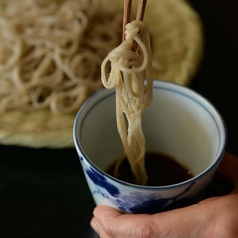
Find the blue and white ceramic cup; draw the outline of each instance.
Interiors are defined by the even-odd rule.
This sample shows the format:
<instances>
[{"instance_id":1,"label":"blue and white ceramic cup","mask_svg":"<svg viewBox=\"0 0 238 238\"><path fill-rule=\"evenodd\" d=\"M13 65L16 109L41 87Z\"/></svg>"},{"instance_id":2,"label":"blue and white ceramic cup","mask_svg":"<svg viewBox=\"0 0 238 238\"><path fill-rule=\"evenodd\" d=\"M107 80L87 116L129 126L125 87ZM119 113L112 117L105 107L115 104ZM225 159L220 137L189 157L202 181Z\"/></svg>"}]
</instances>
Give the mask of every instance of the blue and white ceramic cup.
<instances>
[{"instance_id":1,"label":"blue and white ceramic cup","mask_svg":"<svg viewBox=\"0 0 238 238\"><path fill-rule=\"evenodd\" d=\"M143 113L143 128L146 139L147 151L156 151L171 155L191 170L194 177L184 182L167 186L141 186L128 183L119 180L105 173L104 169L123 153L123 147L117 130L115 114L115 95L114 90L103 89L88 99L79 111L76 117L73 131L74 141L87 182L90 189L96 205L107 205L126 213L155 213L164 210L174 204L194 197L210 183L217 168L224 154L226 142L226 129L223 121L217 110L203 97L188 88L170 82L155 80L153 87L153 101L149 108Z\"/></svg>"}]
</instances>

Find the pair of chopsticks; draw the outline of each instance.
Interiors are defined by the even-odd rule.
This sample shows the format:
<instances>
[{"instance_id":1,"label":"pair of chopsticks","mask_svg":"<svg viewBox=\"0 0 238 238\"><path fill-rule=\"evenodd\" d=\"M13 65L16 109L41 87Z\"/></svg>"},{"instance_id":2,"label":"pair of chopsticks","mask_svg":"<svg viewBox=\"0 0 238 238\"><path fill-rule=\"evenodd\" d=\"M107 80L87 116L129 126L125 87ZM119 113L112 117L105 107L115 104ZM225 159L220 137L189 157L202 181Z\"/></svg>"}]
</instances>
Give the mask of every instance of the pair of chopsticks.
<instances>
[{"instance_id":1,"label":"pair of chopsticks","mask_svg":"<svg viewBox=\"0 0 238 238\"><path fill-rule=\"evenodd\" d=\"M122 41L126 40L125 39L125 28L126 24L130 22L131 9L132 1L133 0L124 0L124 5L123 22L123 28ZM143 20L144 14L146 6L147 0L138 0L138 5L137 9L136 20L144 21Z\"/></svg>"}]
</instances>

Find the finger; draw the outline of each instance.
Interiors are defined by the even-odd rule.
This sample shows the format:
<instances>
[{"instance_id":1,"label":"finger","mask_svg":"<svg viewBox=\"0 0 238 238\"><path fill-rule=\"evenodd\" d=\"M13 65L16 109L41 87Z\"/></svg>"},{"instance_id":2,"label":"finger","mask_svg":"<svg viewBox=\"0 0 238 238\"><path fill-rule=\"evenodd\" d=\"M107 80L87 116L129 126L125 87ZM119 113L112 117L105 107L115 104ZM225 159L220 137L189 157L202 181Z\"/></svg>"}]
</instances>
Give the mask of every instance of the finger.
<instances>
[{"instance_id":1,"label":"finger","mask_svg":"<svg viewBox=\"0 0 238 238\"><path fill-rule=\"evenodd\" d=\"M168 212L160 213L154 215L140 214L135 215L131 214L123 214L109 207L101 206L95 208L94 213L95 218L98 222L98 224L108 237L122 238L126 238L128 237L132 238L153 237L169 237L178 238L191 237L196 238L203 237L203 234L206 232L204 228L209 225L211 220L209 214L204 208L204 204L200 204L180 209L173 210Z\"/></svg>"},{"instance_id":2,"label":"finger","mask_svg":"<svg viewBox=\"0 0 238 238\"><path fill-rule=\"evenodd\" d=\"M234 188L232 192L233 193L237 193L238 191L238 158L232 154L226 153L223 158L217 171L216 175L226 180L229 180L233 182Z\"/></svg>"},{"instance_id":3,"label":"finger","mask_svg":"<svg viewBox=\"0 0 238 238\"><path fill-rule=\"evenodd\" d=\"M99 223L99 221L95 218L93 217L90 223L90 224L92 228L100 237L101 238L110 238L107 234L107 233L104 229Z\"/></svg>"},{"instance_id":4,"label":"finger","mask_svg":"<svg viewBox=\"0 0 238 238\"><path fill-rule=\"evenodd\" d=\"M99 233L98 222L96 219L96 218L93 217L91 220L90 224L93 230L97 233Z\"/></svg>"},{"instance_id":5,"label":"finger","mask_svg":"<svg viewBox=\"0 0 238 238\"><path fill-rule=\"evenodd\" d=\"M94 210L95 218L92 219L96 221L96 229L100 235L100 238L130 238L159 237L182 238L198 238L205 237L203 238L218 237L237 237L237 215L238 203L237 205L238 194L233 194L202 201L198 204L190 206L185 208L177 209L153 215L144 215L122 214L114 209L104 206L98 207Z\"/></svg>"},{"instance_id":6,"label":"finger","mask_svg":"<svg viewBox=\"0 0 238 238\"><path fill-rule=\"evenodd\" d=\"M99 234L103 230L105 234L109 237L121 238L125 238L129 237L133 238L150 237L154 237L153 229L152 228L149 224L150 224L152 215L142 214L132 215L134 214L123 214L116 210L112 208L105 206L99 206L94 209L94 217L98 222L98 226L102 228L99 232Z\"/></svg>"},{"instance_id":7,"label":"finger","mask_svg":"<svg viewBox=\"0 0 238 238\"><path fill-rule=\"evenodd\" d=\"M237 237L238 232L237 223L237 215L238 203L237 205L238 194L233 194L224 196L211 198L203 201L195 205L188 207L157 214L156 213L155 218L158 224L159 230L157 233L161 236L158 237L188 238L190 237L195 238L202 237L206 238L215 237Z\"/></svg>"},{"instance_id":8,"label":"finger","mask_svg":"<svg viewBox=\"0 0 238 238\"><path fill-rule=\"evenodd\" d=\"M156 233L160 235L159 237L165 237L182 238L187 237L185 238L193 237L191 238L210 237L205 235L208 233L206 229L210 226L211 216L208 211L206 212L204 208L206 206L203 204L192 205L187 207L173 210L166 212L164 212L153 215L154 221L157 222L156 229Z\"/></svg>"}]
</instances>

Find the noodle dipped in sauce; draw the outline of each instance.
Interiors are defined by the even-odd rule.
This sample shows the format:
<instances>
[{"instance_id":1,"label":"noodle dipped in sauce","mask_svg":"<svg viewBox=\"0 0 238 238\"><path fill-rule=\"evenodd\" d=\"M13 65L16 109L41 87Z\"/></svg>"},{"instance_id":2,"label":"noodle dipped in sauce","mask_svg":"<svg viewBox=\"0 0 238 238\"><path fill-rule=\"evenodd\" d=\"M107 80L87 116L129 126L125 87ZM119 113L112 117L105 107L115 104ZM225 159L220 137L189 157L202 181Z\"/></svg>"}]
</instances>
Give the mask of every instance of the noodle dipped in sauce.
<instances>
[{"instance_id":1,"label":"noodle dipped in sauce","mask_svg":"<svg viewBox=\"0 0 238 238\"><path fill-rule=\"evenodd\" d=\"M145 159L146 144L142 126L142 114L146 108L151 104L153 88L152 71L152 59L149 34L145 24L141 21L136 20L126 25L125 35L125 40L116 48L109 53L102 63L101 72L103 85L107 88L115 88L116 96L116 116L118 131L123 144L126 156L129 162L137 184L145 185L148 178L145 167ZM136 41L137 46L135 50L134 50L133 46Z\"/></svg>"}]
</instances>

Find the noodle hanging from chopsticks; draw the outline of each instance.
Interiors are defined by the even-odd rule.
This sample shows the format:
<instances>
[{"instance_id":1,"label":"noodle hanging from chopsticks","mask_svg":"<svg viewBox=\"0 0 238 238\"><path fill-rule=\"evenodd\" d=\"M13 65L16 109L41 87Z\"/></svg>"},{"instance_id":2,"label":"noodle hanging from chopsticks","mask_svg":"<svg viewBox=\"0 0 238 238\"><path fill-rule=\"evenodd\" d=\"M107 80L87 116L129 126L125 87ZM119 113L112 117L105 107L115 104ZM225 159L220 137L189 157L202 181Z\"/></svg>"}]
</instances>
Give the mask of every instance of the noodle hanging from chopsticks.
<instances>
[{"instance_id":1,"label":"noodle hanging from chopsticks","mask_svg":"<svg viewBox=\"0 0 238 238\"><path fill-rule=\"evenodd\" d=\"M127 157L131 166L132 171L138 184L146 185L147 177L144 160L145 152L145 140L142 127L142 121L141 117L144 110L150 105L152 98L152 88L153 84L152 75L152 58L150 44L149 34L143 22L136 20L127 24L125 32L126 36L124 41L118 47L111 51L102 63L101 72L103 85L107 88L115 88L116 94L116 116L118 129L125 151ZM133 49L134 41L137 45L135 52Z\"/></svg>"}]
</instances>

